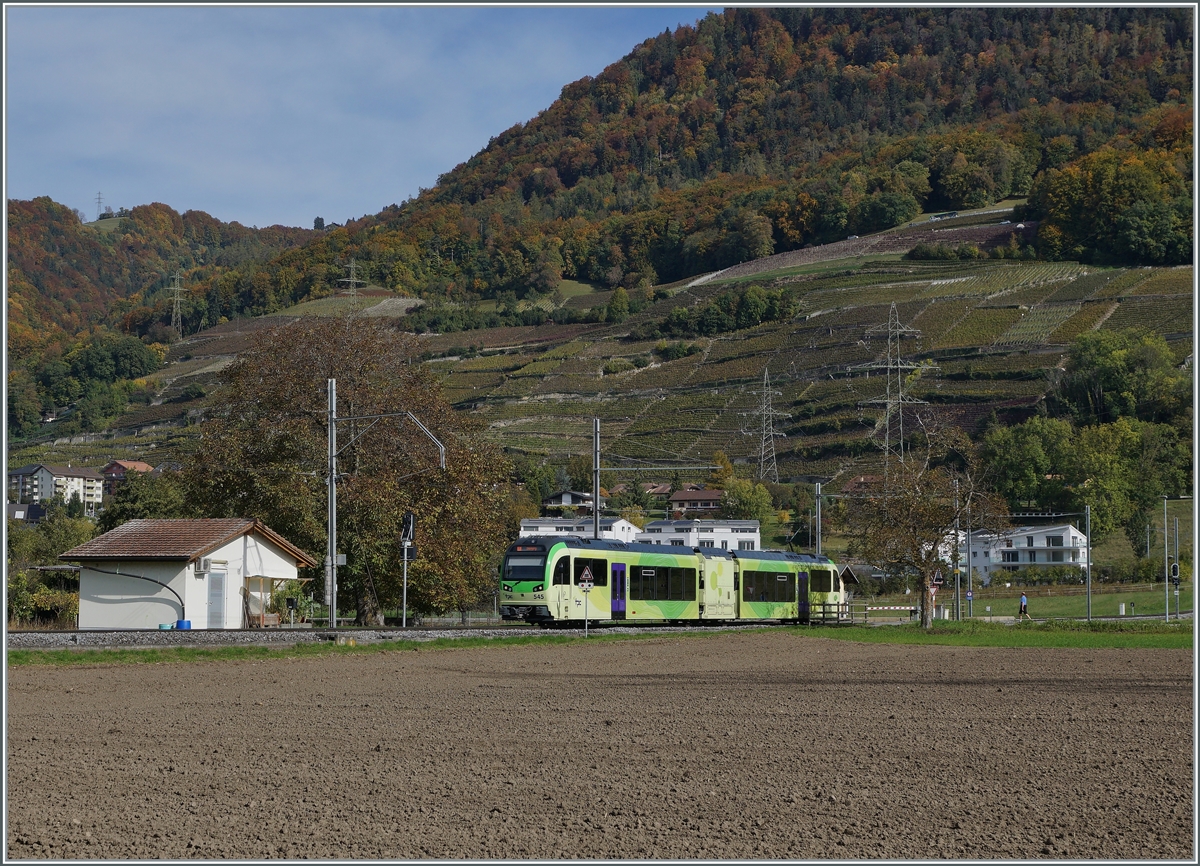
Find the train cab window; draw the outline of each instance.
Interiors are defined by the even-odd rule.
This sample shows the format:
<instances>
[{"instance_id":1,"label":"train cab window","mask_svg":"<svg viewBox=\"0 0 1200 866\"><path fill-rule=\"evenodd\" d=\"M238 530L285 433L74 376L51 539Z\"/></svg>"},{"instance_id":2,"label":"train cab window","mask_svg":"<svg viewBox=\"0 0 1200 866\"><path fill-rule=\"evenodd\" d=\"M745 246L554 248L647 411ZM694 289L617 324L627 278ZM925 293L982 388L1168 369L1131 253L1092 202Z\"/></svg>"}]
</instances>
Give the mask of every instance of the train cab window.
<instances>
[{"instance_id":1,"label":"train cab window","mask_svg":"<svg viewBox=\"0 0 1200 866\"><path fill-rule=\"evenodd\" d=\"M574 584L578 587L585 568L589 570L594 586L608 586L607 561L600 559L588 559L580 557L574 560Z\"/></svg>"},{"instance_id":2,"label":"train cab window","mask_svg":"<svg viewBox=\"0 0 1200 866\"><path fill-rule=\"evenodd\" d=\"M556 564L553 572L552 585L569 585L570 581L569 577L570 571L570 556L563 556Z\"/></svg>"}]
</instances>

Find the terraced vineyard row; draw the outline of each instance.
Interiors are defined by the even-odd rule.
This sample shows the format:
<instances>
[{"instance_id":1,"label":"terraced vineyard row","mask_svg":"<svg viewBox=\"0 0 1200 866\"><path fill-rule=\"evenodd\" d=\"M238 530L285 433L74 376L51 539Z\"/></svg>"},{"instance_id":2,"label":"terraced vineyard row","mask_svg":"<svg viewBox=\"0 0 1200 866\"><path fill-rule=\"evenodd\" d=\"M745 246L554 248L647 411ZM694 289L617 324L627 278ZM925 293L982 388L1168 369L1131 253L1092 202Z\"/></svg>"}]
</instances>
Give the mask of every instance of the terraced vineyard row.
<instances>
[{"instance_id":1,"label":"terraced vineyard row","mask_svg":"<svg viewBox=\"0 0 1200 866\"><path fill-rule=\"evenodd\" d=\"M1045 343L1052 334L1079 311L1081 305L1075 304L1058 304L1060 305L1035 307L1024 315L995 341L994 345L1005 346L1033 345Z\"/></svg>"}]
</instances>

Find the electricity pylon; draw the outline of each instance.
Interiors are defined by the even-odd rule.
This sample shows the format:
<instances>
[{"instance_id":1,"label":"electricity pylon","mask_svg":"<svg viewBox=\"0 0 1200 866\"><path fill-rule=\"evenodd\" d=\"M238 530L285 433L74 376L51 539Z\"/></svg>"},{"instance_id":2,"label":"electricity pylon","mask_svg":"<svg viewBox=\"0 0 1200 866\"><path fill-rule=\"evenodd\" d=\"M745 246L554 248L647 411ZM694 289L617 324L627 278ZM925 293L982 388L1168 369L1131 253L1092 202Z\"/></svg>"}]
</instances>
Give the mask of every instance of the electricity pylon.
<instances>
[{"instance_id":1,"label":"electricity pylon","mask_svg":"<svg viewBox=\"0 0 1200 866\"><path fill-rule=\"evenodd\" d=\"M891 458L895 456L902 463L904 459L904 407L908 405L922 405L928 402L906 396L904 390L906 372L919 369L937 369L931 365L923 365L903 360L900 349L902 338L920 336L920 330L900 324L895 302L892 302L887 324L876 326L867 330L867 336L886 334L888 339L886 361L860 365L854 368L858 370L886 370L886 383L884 396L862 401L859 405L884 405L883 417L876 425L876 432L882 426L886 476Z\"/></svg>"},{"instance_id":2,"label":"electricity pylon","mask_svg":"<svg viewBox=\"0 0 1200 866\"><path fill-rule=\"evenodd\" d=\"M351 272L349 278L341 278L338 282L345 282L349 283L349 294L352 302L356 302L357 298L357 287L360 283L365 285L364 281L357 279L356 275L357 271L357 264L355 259L351 258L350 263L343 267Z\"/></svg>"},{"instance_id":3,"label":"electricity pylon","mask_svg":"<svg viewBox=\"0 0 1200 866\"><path fill-rule=\"evenodd\" d=\"M756 412L740 414L758 419L755 429L743 431L744 435L759 435L758 460L758 480L769 479L778 484L778 474L774 438L786 436L776 431L774 427L775 418L787 418L791 415L773 409L771 396L782 396L782 392L770 389L768 370L764 366L762 391L752 391L748 393L760 395L759 406Z\"/></svg>"},{"instance_id":4,"label":"electricity pylon","mask_svg":"<svg viewBox=\"0 0 1200 866\"><path fill-rule=\"evenodd\" d=\"M168 288L173 297L172 320L171 327L177 334L182 340L181 299L185 290L180 282L181 278L181 274L177 272L173 276L174 284Z\"/></svg>"}]
</instances>

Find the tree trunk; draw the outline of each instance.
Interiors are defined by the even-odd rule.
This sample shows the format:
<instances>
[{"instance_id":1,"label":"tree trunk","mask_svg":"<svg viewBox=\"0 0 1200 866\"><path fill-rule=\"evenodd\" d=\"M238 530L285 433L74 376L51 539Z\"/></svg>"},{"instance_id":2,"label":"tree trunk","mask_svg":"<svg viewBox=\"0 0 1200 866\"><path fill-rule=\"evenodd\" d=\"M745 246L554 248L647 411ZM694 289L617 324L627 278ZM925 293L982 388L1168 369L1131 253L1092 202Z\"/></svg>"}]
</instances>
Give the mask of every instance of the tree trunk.
<instances>
[{"instance_id":1,"label":"tree trunk","mask_svg":"<svg viewBox=\"0 0 1200 866\"><path fill-rule=\"evenodd\" d=\"M374 594L364 580L356 583L355 591L356 603L356 612L355 625L360 626L376 627L384 625L384 619L382 610L380 610Z\"/></svg>"},{"instance_id":2,"label":"tree trunk","mask_svg":"<svg viewBox=\"0 0 1200 866\"><path fill-rule=\"evenodd\" d=\"M930 592L930 588L927 580L923 579L921 589L922 606L921 617L922 627L927 629L931 628L932 624L934 608L934 594Z\"/></svg>"}]
</instances>

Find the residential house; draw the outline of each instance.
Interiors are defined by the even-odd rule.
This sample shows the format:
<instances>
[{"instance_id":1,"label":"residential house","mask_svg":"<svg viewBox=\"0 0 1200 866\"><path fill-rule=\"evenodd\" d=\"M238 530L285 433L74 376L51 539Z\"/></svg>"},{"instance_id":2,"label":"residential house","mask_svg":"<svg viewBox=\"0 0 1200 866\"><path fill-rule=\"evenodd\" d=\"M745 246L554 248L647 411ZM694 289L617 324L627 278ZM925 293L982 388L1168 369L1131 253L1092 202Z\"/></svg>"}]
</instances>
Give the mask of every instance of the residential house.
<instances>
[{"instance_id":1,"label":"residential house","mask_svg":"<svg viewBox=\"0 0 1200 866\"><path fill-rule=\"evenodd\" d=\"M706 520L684 519L650 521L636 536L634 540L640 543L696 548L709 547L728 550L762 550L760 528L758 520Z\"/></svg>"},{"instance_id":2,"label":"residential house","mask_svg":"<svg viewBox=\"0 0 1200 866\"><path fill-rule=\"evenodd\" d=\"M112 496L117 488L125 479L127 474L131 472L140 473L150 473L154 472L154 467L142 461L130 460L114 460L100 471L104 478L103 491L104 495Z\"/></svg>"},{"instance_id":3,"label":"residential house","mask_svg":"<svg viewBox=\"0 0 1200 866\"><path fill-rule=\"evenodd\" d=\"M567 490L557 492L541 502L543 511L561 511L567 508L577 509L590 514L592 510L592 493ZM602 510L607 506L607 498L601 494L599 503Z\"/></svg>"},{"instance_id":4,"label":"residential house","mask_svg":"<svg viewBox=\"0 0 1200 866\"><path fill-rule=\"evenodd\" d=\"M95 516L103 497L104 476L92 469L44 464L32 464L8 471L8 498L10 502L29 504L41 504L51 499L57 499L68 503L76 493L83 504L85 515Z\"/></svg>"},{"instance_id":5,"label":"residential house","mask_svg":"<svg viewBox=\"0 0 1200 866\"><path fill-rule=\"evenodd\" d=\"M719 489L686 489L677 491L669 496L668 503L672 512L678 512L685 515L699 513L714 513L720 509L723 490Z\"/></svg>"},{"instance_id":6,"label":"residential house","mask_svg":"<svg viewBox=\"0 0 1200 866\"><path fill-rule=\"evenodd\" d=\"M277 586L298 578L299 567L315 568L317 561L256 519L236 518L180 520L132 520L59 556L61 560L80 563L79 629L158 629L162 624L186 622L194 629L233 629L267 624L266 609Z\"/></svg>"},{"instance_id":7,"label":"residential house","mask_svg":"<svg viewBox=\"0 0 1200 866\"><path fill-rule=\"evenodd\" d=\"M1087 562L1087 536L1070 523L1051 526L1027 526L996 533L980 529L970 534L970 565L986 584L995 573L1058 566L1070 566L1083 569ZM966 547L960 549L961 556L967 558Z\"/></svg>"}]
</instances>

